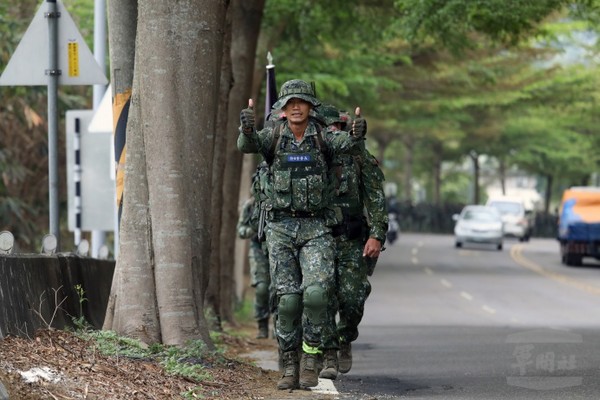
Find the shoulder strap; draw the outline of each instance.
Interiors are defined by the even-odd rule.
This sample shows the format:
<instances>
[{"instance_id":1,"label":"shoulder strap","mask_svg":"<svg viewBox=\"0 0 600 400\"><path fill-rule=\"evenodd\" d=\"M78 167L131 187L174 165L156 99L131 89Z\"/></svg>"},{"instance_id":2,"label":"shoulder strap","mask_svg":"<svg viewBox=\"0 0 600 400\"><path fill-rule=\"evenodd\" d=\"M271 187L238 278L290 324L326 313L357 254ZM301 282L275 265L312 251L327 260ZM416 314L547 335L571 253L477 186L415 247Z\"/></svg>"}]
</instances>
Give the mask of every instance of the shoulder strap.
<instances>
[{"instance_id":1,"label":"shoulder strap","mask_svg":"<svg viewBox=\"0 0 600 400\"><path fill-rule=\"evenodd\" d=\"M273 162L276 150L280 143L285 122L285 120L281 120L283 121L278 121L273 129L273 138L270 149L263 156L266 161L270 166Z\"/></svg>"}]
</instances>

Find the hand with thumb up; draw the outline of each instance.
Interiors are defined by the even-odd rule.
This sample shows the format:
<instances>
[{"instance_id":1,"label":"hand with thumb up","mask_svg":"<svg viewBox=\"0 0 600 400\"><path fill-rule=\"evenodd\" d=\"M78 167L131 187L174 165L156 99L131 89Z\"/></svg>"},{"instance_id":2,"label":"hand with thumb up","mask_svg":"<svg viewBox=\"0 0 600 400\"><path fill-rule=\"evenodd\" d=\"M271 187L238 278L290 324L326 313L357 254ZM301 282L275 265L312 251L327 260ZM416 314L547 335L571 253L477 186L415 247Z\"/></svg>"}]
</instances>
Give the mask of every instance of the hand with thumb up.
<instances>
[{"instance_id":1,"label":"hand with thumb up","mask_svg":"<svg viewBox=\"0 0 600 400\"><path fill-rule=\"evenodd\" d=\"M244 134L249 134L253 133L255 124L255 114L253 108L253 100L249 98L248 104L248 108L243 109L240 114L241 129Z\"/></svg>"},{"instance_id":2,"label":"hand with thumb up","mask_svg":"<svg viewBox=\"0 0 600 400\"><path fill-rule=\"evenodd\" d=\"M360 107L356 107L355 112L355 118L352 125L352 135L357 138L361 138L365 136L367 132L367 123L365 119L361 117L361 112Z\"/></svg>"}]
</instances>

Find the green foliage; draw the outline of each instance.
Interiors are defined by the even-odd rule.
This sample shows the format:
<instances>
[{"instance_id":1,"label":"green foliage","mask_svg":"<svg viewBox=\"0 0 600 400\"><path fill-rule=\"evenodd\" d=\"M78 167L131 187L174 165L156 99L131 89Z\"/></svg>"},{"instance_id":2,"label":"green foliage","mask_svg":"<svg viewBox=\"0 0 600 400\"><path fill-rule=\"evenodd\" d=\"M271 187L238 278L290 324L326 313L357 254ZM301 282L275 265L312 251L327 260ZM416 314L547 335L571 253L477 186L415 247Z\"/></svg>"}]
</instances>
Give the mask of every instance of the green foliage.
<instances>
[{"instance_id":1,"label":"green foliage","mask_svg":"<svg viewBox=\"0 0 600 400\"><path fill-rule=\"evenodd\" d=\"M454 52L461 52L477 45L472 39L472 33L480 33L499 43L513 45L529 35L540 33L539 23L553 12L560 9L568 1L560 0L538 0L534 1L526 0L398 0L395 3L403 17L398 20L398 29L410 42L418 45L430 38Z\"/></svg>"},{"instance_id":2,"label":"green foliage","mask_svg":"<svg viewBox=\"0 0 600 400\"><path fill-rule=\"evenodd\" d=\"M225 359L210 354L204 343L200 340L190 341L184 346L168 346L160 344L147 345L137 340L117 335L114 331L84 331L79 334L86 339L93 340L95 348L106 356L156 360L164 367L166 372L172 375L182 376L191 380L200 382L213 380L209 370L213 363L225 363ZM182 396L188 398L196 398L196 391L192 389Z\"/></svg>"},{"instance_id":3,"label":"green foliage","mask_svg":"<svg viewBox=\"0 0 600 400\"><path fill-rule=\"evenodd\" d=\"M85 296L85 291L82 285L78 284L74 286L74 288L76 293L78 297L79 307L79 317L72 317L72 320L76 328L80 330L85 330L91 327L87 322L84 316L83 309L83 303L89 300Z\"/></svg>"},{"instance_id":4,"label":"green foliage","mask_svg":"<svg viewBox=\"0 0 600 400\"><path fill-rule=\"evenodd\" d=\"M283 1L267 1L264 14L261 34L265 43L265 47L272 52L277 68L277 78L280 83L293 78L298 78L316 82L317 96L341 108L350 109L357 105L371 104L377 101L375 88L392 84L383 77L377 76L375 71L378 66L389 64L392 59L380 48L387 33L386 27L391 24L395 16L391 0L376 2L366 0L349 3L339 0L320 2L301 0L287 0Z\"/></svg>"}]
</instances>

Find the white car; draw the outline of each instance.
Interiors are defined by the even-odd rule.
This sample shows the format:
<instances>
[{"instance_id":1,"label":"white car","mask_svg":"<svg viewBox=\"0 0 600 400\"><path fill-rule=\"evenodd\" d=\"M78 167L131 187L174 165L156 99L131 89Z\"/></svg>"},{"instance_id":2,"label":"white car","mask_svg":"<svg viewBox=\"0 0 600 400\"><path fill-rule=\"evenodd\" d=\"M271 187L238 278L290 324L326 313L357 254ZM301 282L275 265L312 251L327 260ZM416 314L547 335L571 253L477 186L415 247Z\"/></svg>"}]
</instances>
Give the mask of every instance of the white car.
<instances>
[{"instance_id":1,"label":"white car","mask_svg":"<svg viewBox=\"0 0 600 400\"><path fill-rule=\"evenodd\" d=\"M504 226L504 234L507 236L517 237L521 242L529 241L533 227L533 212L526 210L524 202L521 199L504 196L505 197L491 198L487 201L486 205L496 208L500 212Z\"/></svg>"},{"instance_id":2,"label":"white car","mask_svg":"<svg viewBox=\"0 0 600 400\"><path fill-rule=\"evenodd\" d=\"M498 250L502 250L504 233L503 224L500 213L493 207L478 205L469 205L464 207L460 214L453 215L453 218L456 222L454 230L455 236L455 247L460 248L465 243L474 243L491 244L495 245Z\"/></svg>"}]
</instances>

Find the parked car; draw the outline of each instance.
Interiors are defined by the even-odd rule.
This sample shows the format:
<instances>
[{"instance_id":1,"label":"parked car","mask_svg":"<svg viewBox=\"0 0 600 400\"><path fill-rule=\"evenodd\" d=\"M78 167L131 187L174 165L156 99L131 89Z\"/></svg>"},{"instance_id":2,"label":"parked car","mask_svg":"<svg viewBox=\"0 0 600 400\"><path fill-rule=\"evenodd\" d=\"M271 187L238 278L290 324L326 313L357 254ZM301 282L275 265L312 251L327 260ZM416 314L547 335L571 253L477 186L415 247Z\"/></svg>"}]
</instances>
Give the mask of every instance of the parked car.
<instances>
[{"instance_id":1,"label":"parked car","mask_svg":"<svg viewBox=\"0 0 600 400\"><path fill-rule=\"evenodd\" d=\"M504 226L504 233L506 236L510 236L518 238L520 242L529 241L533 229L534 221L533 211L526 209L524 201L517 197L502 196L488 199L486 206L490 206L495 208L500 212Z\"/></svg>"},{"instance_id":2,"label":"parked car","mask_svg":"<svg viewBox=\"0 0 600 400\"><path fill-rule=\"evenodd\" d=\"M476 205L468 205L463 208L460 214L454 214L453 218L456 222L454 229L455 237L455 247L460 248L465 243L476 243L491 244L495 245L498 250L502 250L504 233L501 215L496 208L488 206Z\"/></svg>"}]
</instances>

